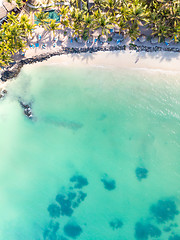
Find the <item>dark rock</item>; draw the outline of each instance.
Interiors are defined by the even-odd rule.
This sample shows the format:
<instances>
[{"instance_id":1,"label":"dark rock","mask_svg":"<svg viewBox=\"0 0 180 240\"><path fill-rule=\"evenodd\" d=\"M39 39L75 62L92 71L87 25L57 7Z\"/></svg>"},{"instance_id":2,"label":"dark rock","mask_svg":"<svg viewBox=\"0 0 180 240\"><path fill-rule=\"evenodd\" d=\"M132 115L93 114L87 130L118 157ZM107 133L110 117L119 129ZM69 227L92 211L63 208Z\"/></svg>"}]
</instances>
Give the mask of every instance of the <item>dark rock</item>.
<instances>
[{"instance_id":1,"label":"dark rock","mask_svg":"<svg viewBox=\"0 0 180 240\"><path fill-rule=\"evenodd\" d=\"M170 220L174 220L175 216L179 213L176 206L175 202L171 200L160 200L156 203L158 204L153 204L150 208L151 213L153 214L155 218L158 223L165 223Z\"/></svg>"},{"instance_id":2,"label":"dark rock","mask_svg":"<svg viewBox=\"0 0 180 240\"><path fill-rule=\"evenodd\" d=\"M104 186L104 188L110 191L115 189L116 188L116 184L115 180L112 179L106 174L105 173L101 180L103 182Z\"/></svg>"},{"instance_id":3,"label":"dark rock","mask_svg":"<svg viewBox=\"0 0 180 240\"><path fill-rule=\"evenodd\" d=\"M146 168L138 167L137 167L135 171L137 179L140 181L143 179L147 178L148 170Z\"/></svg>"},{"instance_id":4,"label":"dark rock","mask_svg":"<svg viewBox=\"0 0 180 240\"><path fill-rule=\"evenodd\" d=\"M78 188L79 189L83 188L83 187L88 185L88 181L87 178L83 177L85 176L79 175L74 175L74 176L70 178L70 181L74 183L75 183L74 188Z\"/></svg>"},{"instance_id":5,"label":"dark rock","mask_svg":"<svg viewBox=\"0 0 180 240\"><path fill-rule=\"evenodd\" d=\"M156 238L161 236L161 231L155 226L151 224L143 224L139 222L137 222L135 226L135 238L138 240L148 240L149 237L154 237Z\"/></svg>"},{"instance_id":6,"label":"dark rock","mask_svg":"<svg viewBox=\"0 0 180 240\"><path fill-rule=\"evenodd\" d=\"M56 218L60 217L60 207L56 204L50 204L48 207L48 211L51 217Z\"/></svg>"},{"instance_id":7,"label":"dark rock","mask_svg":"<svg viewBox=\"0 0 180 240\"><path fill-rule=\"evenodd\" d=\"M33 117L31 106L31 103L28 104L23 102L24 101L19 101L19 102L21 106L24 110L24 113L28 118L32 119Z\"/></svg>"},{"instance_id":8,"label":"dark rock","mask_svg":"<svg viewBox=\"0 0 180 240\"><path fill-rule=\"evenodd\" d=\"M67 223L64 227L64 232L67 236L75 239L76 238L82 233L82 229L78 224L72 223Z\"/></svg>"},{"instance_id":9,"label":"dark rock","mask_svg":"<svg viewBox=\"0 0 180 240\"><path fill-rule=\"evenodd\" d=\"M121 228L123 226L123 222L121 220L116 218L117 219L113 219L113 220L109 222L110 227L114 230Z\"/></svg>"}]
</instances>

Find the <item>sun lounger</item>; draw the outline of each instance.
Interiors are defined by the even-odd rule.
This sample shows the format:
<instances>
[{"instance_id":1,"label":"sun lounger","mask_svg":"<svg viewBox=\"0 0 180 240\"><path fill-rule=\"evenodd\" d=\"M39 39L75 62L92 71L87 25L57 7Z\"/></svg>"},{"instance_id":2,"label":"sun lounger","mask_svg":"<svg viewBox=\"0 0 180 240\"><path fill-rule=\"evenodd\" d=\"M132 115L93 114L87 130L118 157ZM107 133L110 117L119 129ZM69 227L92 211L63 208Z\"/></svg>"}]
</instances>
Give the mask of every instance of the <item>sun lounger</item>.
<instances>
[{"instance_id":1,"label":"sun lounger","mask_svg":"<svg viewBox=\"0 0 180 240\"><path fill-rule=\"evenodd\" d=\"M38 40L41 40L41 35L39 33L38 38Z\"/></svg>"},{"instance_id":2,"label":"sun lounger","mask_svg":"<svg viewBox=\"0 0 180 240\"><path fill-rule=\"evenodd\" d=\"M118 39L116 43L119 44L120 44L120 39Z\"/></svg>"},{"instance_id":3,"label":"sun lounger","mask_svg":"<svg viewBox=\"0 0 180 240\"><path fill-rule=\"evenodd\" d=\"M73 43L73 39L71 39L70 42Z\"/></svg>"},{"instance_id":4,"label":"sun lounger","mask_svg":"<svg viewBox=\"0 0 180 240\"><path fill-rule=\"evenodd\" d=\"M53 47L56 47L57 46L56 41L53 45Z\"/></svg>"},{"instance_id":5,"label":"sun lounger","mask_svg":"<svg viewBox=\"0 0 180 240\"><path fill-rule=\"evenodd\" d=\"M35 43L35 47L39 47L39 43Z\"/></svg>"},{"instance_id":6,"label":"sun lounger","mask_svg":"<svg viewBox=\"0 0 180 240\"><path fill-rule=\"evenodd\" d=\"M30 49L31 48L34 48L34 44L29 44Z\"/></svg>"},{"instance_id":7,"label":"sun lounger","mask_svg":"<svg viewBox=\"0 0 180 240\"><path fill-rule=\"evenodd\" d=\"M58 41L58 38L56 37L54 37L53 41L56 42Z\"/></svg>"},{"instance_id":8,"label":"sun lounger","mask_svg":"<svg viewBox=\"0 0 180 240\"><path fill-rule=\"evenodd\" d=\"M47 44L43 44L42 47L44 50L47 46Z\"/></svg>"},{"instance_id":9,"label":"sun lounger","mask_svg":"<svg viewBox=\"0 0 180 240\"><path fill-rule=\"evenodd\" d=\"M96 43L98 39L96 39L95 38L94 43Z\"/></svg>"}]
</instances>

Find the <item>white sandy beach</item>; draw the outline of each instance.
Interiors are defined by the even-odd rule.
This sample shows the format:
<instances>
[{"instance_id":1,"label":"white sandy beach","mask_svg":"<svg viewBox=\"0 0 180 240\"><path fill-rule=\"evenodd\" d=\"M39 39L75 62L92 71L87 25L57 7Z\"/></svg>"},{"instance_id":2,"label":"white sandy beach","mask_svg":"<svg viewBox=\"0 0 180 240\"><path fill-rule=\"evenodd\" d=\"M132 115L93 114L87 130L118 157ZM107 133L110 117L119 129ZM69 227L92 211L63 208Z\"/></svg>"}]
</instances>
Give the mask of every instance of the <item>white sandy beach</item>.
<instances>
[{"instance_id":1,"label":"white sandy beach","mask_svg":"<svg viewBox=\"0 0 180 240\"><path fill-rule=\"evenodd\" d=\"M161 51L163 52L151 52L153 53L144 52L126 51L103 52L91 53L72 54L57 56L51 58L46 61L41 63L37 63L37 65L48 64L61 64L75 66L73 67L80 66L96 66L122 68L133 68L146 69L146 68L150 69L170 71L176 71L180 72L180 53L167 52Z\"/></svg>"},{"instance_id":2,"label":"white sandy beach","mask_svg":"<svg viewBox=\"0 0 180 240\"><path fill-rule=\"evenodd\" d=\"M140 52L130 51L126 50L126 51L101 52L91 53L72 54L66 55L56 56L49 59L47 61L36 63L37 67L38 65L61 64L75 67L86 66L95 66L121 68L147 69L157 70L170 71L180 72L180 53L168 52L163 51L159 52ZM4 82L0 81L0 92L5 89L7 85L10 81Z\"/></svg>"}]
</instances>

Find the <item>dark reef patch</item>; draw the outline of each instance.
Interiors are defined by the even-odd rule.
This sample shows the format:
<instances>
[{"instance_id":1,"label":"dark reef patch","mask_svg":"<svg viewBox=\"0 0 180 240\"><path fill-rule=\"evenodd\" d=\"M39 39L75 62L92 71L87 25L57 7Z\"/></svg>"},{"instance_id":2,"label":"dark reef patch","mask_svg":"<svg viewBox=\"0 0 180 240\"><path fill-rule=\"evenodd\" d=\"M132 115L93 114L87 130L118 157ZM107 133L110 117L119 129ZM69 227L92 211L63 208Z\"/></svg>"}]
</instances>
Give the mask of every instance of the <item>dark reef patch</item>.
<instances>
[{"instance_id":1,"label":"dark reef patch","mask_svg":"<svg viewBox=\"0 0 180 240\"><path fill-rule=\"evenodd\" d=\"M57 238L57 231L58 231L60 226L58 222L56 222L50 221L48 228L46 229L45 230L43 234L43 239L46 240L56 240Z\"/></svg>"},{"instance_id":2,"label":"dark reef patch","mask_svg":"<svg viewBox=\"0 0 180 240\"><path fill-rule=\"evenodd\" d=\"M135 226L135 238L138 240L146 240L150 237L154 237L156 238L161 236L161 232L160 229L155 226L151 224L142 224L141 222L137 222Z\"/></svg>"},{"instance_id":3,"label":"dark reef patch","mask_svg":"<svg viewBox=\"0 0 180 240\"><path fill-rule=\"evenodd\" d=\"M68 192L68 199L70 200L74 200L76 197L76 193L74 192Z\"/></svg>"},{"instance_id":4,"label":"dark reef patch","mask_svg":"<svg viewBox=\"0 0 180 240\"><path fill-rule=\"evenodd\" d=\"M77 224L73 223L67 223L64 227L64 232L68 237L75 238L79 236L82 232L82 228Z\"/></svg>"},{"instance_id":5,"label":"dark reef patch","mask_svg":"<svg viewBox=\"0 0 180 240\"><path fill-rule=\"evenodd\" d=\"M65 237L63 236L59 236L61 237L57 240L69 240Z\"/></svg>"},{"instance_id":6,"label":"dark reef patch","mask_svg":"<svg viewBox=\"0 0 180 240\"><path fill-rule=\"evenodd\" d=\"M50 204L48 207L48 211L51 217L55 218L60 217L60 207L56 204Z\"/></svg>"},{"instance_id":7,"label":"dark reef patch","mask_svg":"<svg viewBox=\"0 0 180 240\"><path fill-rule=\"evenodd\" d=\"M106 119L107 115L103 113L104 114L101 114L99 118L97 120L101 121L105 119Z\"/></svg>"},{"instance_id":8,"label":"dark reef patch","mask_svg":"<svg viewBox=\"0 0 180 240\"><path fill-rule=\"evenodd\" d=\"M180 240L180 235L176 235L178 234L171 236L167 239L170 240Z\"/></svg>"},{"instance_id":9,"label":"dark reef patch","mask_svg":"<svg viewBox=\"0 0 180 240\"><path fill-rule=\"evenodd\" d=\"M109 222L110 227L114 230L121 228L123 226L123 222L119 219L116 218L114 219L113 220Z\"/></svg>"},{"instance_id":10,"label":"dark reef patch","mask_svg":"<svg viewBox=\"0 0 180 240\"><path fill-rule=\"evenodd\" d=\"M47 118L45 119L44 120L44 121L50 124L53 124L54 126L67 128L73 130L78 130L83 127L83 124L76 122L65 120L61 120L53 118L54 119Z\"/></svg>"},{"instance_id":11,"label":"dark reef patch","mask_svg":"<svg viewBox=\"0 0 180 240\"><path fill-rule=\"evenodd\" d=\"M75 201L73 201L72 206L74 208L80 207L78 206L80 205L82 201L84 201L87 196L87 194L81 191L79 191L77 195L77 197Z\"/></svg>"},{"instance_id":12,"label":"dark reef patch","mask_svg":"<svg viewBox=\"0 0 180 240\"><path fill-rule=\"evenodd\" d=\"M148 170L146 168L138 167L137 167L135 171L137 179L140 181L143 179L147 178Z\"/></svg>"},{"instance_id":13,"label":"dark reef patch","mask_svg":"<svg viewBox=\"0 0 180 240\"><path fill-rule=\"evenodd\" d=\"M88 182L87 178L83 177L85 176L79 175L74 175L74 176L70 178L70 181L74 183L75 183L74 186L74 188L81 189L85 186L89 185L88 184Z\"/></svg>"},{"instance_id":14,"label":"dark reef patch","mask_svg":"<svg viewBox=\"0 0 180 240\"><path fill-rule=\"evenodd\" d=\"M58 194L56 197L56 201L60 204L60 212L62 216L66 215L67 216L71 216L73 213L73 209L72 211L71 204L72 204L70 199L66 198L66 196L62 194Z\"/></svg>"},{"instance_id":15,"label":"dark reef patch","mask_svg":"<svg viewBox=\"0 0 180 240\"><path fill-rule=\"evenodd\" d=\"M104 188L110 191L115 189L116 188L116 184L115 180L111 178L106 174L104 174L104 175L101 179L102 183L103 181L104 187Z\"/></svg>"},{"instance_id":16,"label":"dark reef patch","mask_svg":"<svg viewBox=\"0 0 180 240\"><path fill-rule=\"evenodd\" d=\"M176 206L175 202L171 200L160 200L156 203L158 204L153 204L150 208L151 213L155 216L154 217L158 223L165 223L170 220L174 220L175 216L179 213Z\"/></svg>"},{"instance_id":17,"label":"dark reef patch","mask_svg":"<svg viewBox=\"0 0 180 240\"><path fill-rule=\"evenodd\" d=\"M171 231L171 227L169 226L165 227L163 229L164 232L170 232Z\"/></svg>"}]
</instances>

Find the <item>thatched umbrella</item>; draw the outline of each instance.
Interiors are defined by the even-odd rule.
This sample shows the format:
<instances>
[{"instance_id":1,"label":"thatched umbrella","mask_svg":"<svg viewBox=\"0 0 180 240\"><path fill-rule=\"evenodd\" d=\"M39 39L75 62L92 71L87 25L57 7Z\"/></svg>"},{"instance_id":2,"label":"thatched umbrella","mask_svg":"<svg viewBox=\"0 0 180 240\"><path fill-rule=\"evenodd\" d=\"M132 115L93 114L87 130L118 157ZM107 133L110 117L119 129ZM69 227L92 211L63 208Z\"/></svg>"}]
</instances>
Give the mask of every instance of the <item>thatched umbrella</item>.
<instances>
[{"instance_id":1,"label":"thatched umbrella","mask_svg":"<svg viewBox=\"0 0 180 240\"><path fill-rule=\"evenodd\" d=\"M93 43L93 36L90 36L88 40L89 40L90 43Z\"/></svg>"},{"instance_id":2,"label":"thatched umbrella","mask_svg":"<svg viewBox=\"0 0 180 240\"><path fill-rule=\"evenodd\" d=\"M141 35L139 38L139 41L142 43L146 41L146 36L145 35Z\"/></svg>"},{"instance_id":3,"label":"thatched umbrella","mask_svg":"<svg viewBox=\"0 0 180 240\"><path fill-rule=\"evenodd\" d=\"M82 43L83 41L84 40L80 37L78 37L77 40L78 43Z\"/></svg>"},{"instance_id":4,"label":"thatched umbrella","mask_svg":"<svg viewBox=\"0 0 180 240\"><path fill-rule=\"evenodd\" d=\"M66 37L62 34L59 34L58 39L60 42L64 42Z\"/></svg>"},{"instance_id":5,"label":"thatched umbrella","mask_svg":"<svg viewBox=\"0 0 180 240\"><path fill-rule=\"evenodd\" d=\"M107 40L107 36L106 35L102 35L101 37L100 35L100 41L102 42L106 42Z\"/></svg>"},{"instance_id":6,"label":"thatched umbrella","mask_svg":"<svg viewBox=\"0 0 180 240\"><path fill-rule=\"evenodd\" d=\"M118 33L114 34L113 39L113 40L117 41L118 40L123 41L124 40L124 36L121 32L121 34L116 34Z\"/></svg>"},{"instance_id":7,"label":"thatched umbrella","mask_svg":"<svg viewBox=\"0 0 180 240\"><path fill-rule=\"evenodd\" d=\"M119 33L120 31L120 27L116 26L115 25L114 30L115 33Z\"/></svg>"},{"instance_id":8,"label":"thatched umbrella","mask_svg":"<svg viewBox=\"0 0 180 240\"><path fill-rule=\"evenodd\" d=\"M172 39L170 38L165 38L165 42L166 44L170 44L172 41Z\"/></svg>"},{"instance_id":9,"label":"thatched umbrella","mask_svg":"<svg viewBox=\"0 0 180 240\"><path fill-rule=\"evenodd\" d=\"M159 43L158 42L158 37L155 37L153 38L149 41L153 44Z\"/></svg>"},{"instance_id":10,"label":"thatched umbrella","mask_svg":"<svg viewBox=\"0 0 180 240\"><path fill-rule=\"evenodd\" d=\"M96 38L100 36L101 34L101 29L96 29L92 34L92 36Z\"/></svg>"}]
</instances>

